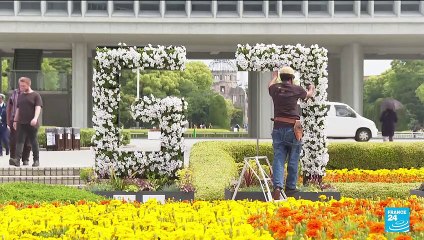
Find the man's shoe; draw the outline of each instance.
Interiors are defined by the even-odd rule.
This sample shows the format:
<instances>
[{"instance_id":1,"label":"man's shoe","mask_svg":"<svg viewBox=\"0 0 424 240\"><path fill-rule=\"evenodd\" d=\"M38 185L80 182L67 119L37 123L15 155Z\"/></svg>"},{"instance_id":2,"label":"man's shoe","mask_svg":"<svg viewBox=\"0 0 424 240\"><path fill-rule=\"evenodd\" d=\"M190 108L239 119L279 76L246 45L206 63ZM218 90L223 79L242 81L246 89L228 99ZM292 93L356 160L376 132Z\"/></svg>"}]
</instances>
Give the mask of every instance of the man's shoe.
<instances>
[{"instance_id":1,"label":"man's shoe","mask_svg":"<svg viewBox=\"0 0 424 240\"><path fill-rule=\"evenodd\" d=\"M296 193L301 192L297 189L292 189L286 188L285 191L286 196L289 197L293 197Z\"/></svg>"},{"instance_id":2,"label":"man's shoe","mask_svg":"<svg viewBox=\"0 0 424 240\"><path fill-rule=\"evenodd\" d=\"M23 165L26 166L30 165L29 164L29 161L23 161Z\"/></svg>"},{"instance_id":3,"label":"man's shoe","mask_svg":"<svg viewBox=\"0 0 424 240\"><path fill-rule=\"evenodd\" d=\"M39 165L39 161L37 160L38 161L34 161L34 164L33 162L32 167L38 167Z\"/></svg>"},{"instance_id":4,"label":"man's shoe","mask_svg":"<svg viewBox=\"0 0 424 240\"><path fill-rule=\"evenodd\" d=\"M274 189L272 196L274 200L280 200L281 193L281 189L278 187Z\"/></svg>"},{"instance_id":5,"label":"man's shoe","mask_svg":"<svg viewBox=\"0 0 424 240\"><path fill-rule=\"evenodd\" d=\"M12 166L20 167L20 162L18 160L11 158L10 157L9 164L10 165L14 165Z\"/></svg>"}]
</instances>

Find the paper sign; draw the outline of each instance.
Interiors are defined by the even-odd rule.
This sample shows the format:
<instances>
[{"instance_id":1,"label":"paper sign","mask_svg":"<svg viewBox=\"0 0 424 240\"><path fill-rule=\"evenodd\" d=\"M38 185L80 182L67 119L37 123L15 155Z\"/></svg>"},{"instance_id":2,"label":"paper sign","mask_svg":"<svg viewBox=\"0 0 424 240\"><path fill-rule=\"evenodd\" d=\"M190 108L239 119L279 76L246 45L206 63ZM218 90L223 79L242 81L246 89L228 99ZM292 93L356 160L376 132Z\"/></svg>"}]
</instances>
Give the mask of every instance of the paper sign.
<instances>
[{"instance_id":1,"label":"paper sign","mask_svg":"<svg viewBox=\"0 0 424 240\"><path fill-rule=\"evenodd\" d=\"M51 146L55 145L55 138L53 133L48 133L46 134L47 142L47 146Z\"/></svg>"},{"instance_id":2,"label":"paper sign","mask_svg":"<svg viewBox=\"0 0 424 240\"><path fill-rule=\"evenodd\" d=\"M145 202L149 200L150 199L155 199L161 203L164 204L165 202L165 195L143 195L143 202Z\"/></svg>"},{"instance_id":3,"label":"paper sign","mask_svg":"<svg viewBox=\"0 0 424 240\"><path fill-rule=\"evenodd\" d=\"M128 202L134 202L136 199L136 195L113 195L113 199L122 200L124 200Z\"/></svg>"}]
</instances>

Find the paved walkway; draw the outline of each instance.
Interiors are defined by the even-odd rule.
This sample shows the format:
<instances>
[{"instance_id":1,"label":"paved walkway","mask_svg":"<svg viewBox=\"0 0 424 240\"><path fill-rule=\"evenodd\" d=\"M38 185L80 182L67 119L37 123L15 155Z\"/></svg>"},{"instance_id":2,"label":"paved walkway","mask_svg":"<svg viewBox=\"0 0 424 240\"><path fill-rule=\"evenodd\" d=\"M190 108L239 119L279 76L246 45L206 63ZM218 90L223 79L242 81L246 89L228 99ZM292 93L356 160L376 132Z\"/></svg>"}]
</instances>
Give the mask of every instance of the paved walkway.
<instances>
[{"instance_id":1,"label":"paved walkway","mask_svg":"<svg viewBox=\"0 0 424 240\"><path fill-rule=\"evenodd\" d=\"M90 167L94 166L94 152L90 150L81 150L79 151L40 151L40 167ZM154 151L160 149L160 142L155 140L139 139L135 139L131 141L130 146L124 147L127 149L135 149L147 151ZM186 139L185 143L186 145L186 151L185 155L184 164L187 166L189 162L189 153L193 145L198 142L205 141L251 141L256 142L256 139ZM0 168L9 167L9 156L2 156L0 159ZM354 140L346 139L348 140L330 140L330 142L354 142ZM261 139L260 142L271 142L271 139ZM404 142L411 141L413 140L395 140L398 142ZM381 142L381 139L375 139L371 142ZM31 167L32 161L32 155L30 158L30 163L29 167Z\"/></svg>"}]
</instances>

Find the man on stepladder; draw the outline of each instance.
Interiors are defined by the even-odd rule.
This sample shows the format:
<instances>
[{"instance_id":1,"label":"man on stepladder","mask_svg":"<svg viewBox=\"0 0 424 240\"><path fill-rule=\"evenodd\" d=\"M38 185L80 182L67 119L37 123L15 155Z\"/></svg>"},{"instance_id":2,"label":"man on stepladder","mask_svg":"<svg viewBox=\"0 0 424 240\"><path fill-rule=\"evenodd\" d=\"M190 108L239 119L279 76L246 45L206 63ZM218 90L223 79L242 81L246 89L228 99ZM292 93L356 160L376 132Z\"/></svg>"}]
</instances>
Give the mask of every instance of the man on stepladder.
<instances>
[{"instance_id":1,"label":"man on stepladder","mask_svg":"<svg viewBox=\"0 0 424 240\"><path fill-rule=\"evenodd\" d=\"M309 85L308 91L299 86L293 84L295 71L290 67L286 66L281 68L279 72L273 72L272 79L269 84L269 93L272 98L274 106L274 124L272 134L274 156L274 160L272 165L273 175L273 188L274 186L273 196L274 200L280 200L281 191L284 190L287 197L293 196L297 192L296 185L298 177L298 167L301 148L301 140L296 138L294 128L296 121L300 119L297 103L299 99L305 99L313 97L315 90L314 85ZM287 158L287 171L288 171L286 183L284 189L284 166ZM281 79L282 83L277 83L278 77Z\"/></svg>"}]
</instances>

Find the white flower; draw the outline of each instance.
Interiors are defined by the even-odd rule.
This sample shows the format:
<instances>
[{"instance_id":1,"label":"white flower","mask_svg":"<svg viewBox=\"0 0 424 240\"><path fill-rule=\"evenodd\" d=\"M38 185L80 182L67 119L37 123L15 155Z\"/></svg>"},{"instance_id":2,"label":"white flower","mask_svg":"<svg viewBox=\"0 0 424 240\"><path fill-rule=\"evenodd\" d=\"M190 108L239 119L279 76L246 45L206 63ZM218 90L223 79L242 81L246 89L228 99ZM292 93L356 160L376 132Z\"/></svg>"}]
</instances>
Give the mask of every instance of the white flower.
<instances>
[{"instance_id":1,"label":"white flower","mask_svg":"<svg viewBox=\"0 0 424 240\"><path fill-rule=\"evenodd\" d=\"M118 86L116 74L120 75L120 70L124 68L135 68L140 67L143 71L144 67L173 70L181 70L185 69L186 53L185 47L163 46L154 47L150 45L140 50L135 47L126 47L126 43L120 43L118 49L98 49L95 59L98 63L99 68L93 71L93 123L96 132L93 137L94 149L96 156L96 171L102 175L108 174L112 168L118 176L129 175L135 173L142 174L146 168L165 174L172 174L183 165L180 159L168 157L182 155L178 153L183 145L182 141L183 127L186 122L183 113L187 108L187 102L175 99L168 102L146 97L131 107L133 117L143 121L155 121L163 122L161 126L169 139L161 144L169 151L165 155L161 152L147 155L141 152L130 153L118 151L119 145L123 138L122 134L117 135L120 131L112 120L118 109L118 104L120 100L119 89L107 89L106 83L112 86ZM167 111L176 111L176 114L182 114L179 118L180 124L168 120L164 121L159 120ZM175 146L169 146L173 142ZM176 153L171 150L175 149Z\"/></svg>"},{"instance_id":2,"label":"white flower","mask_svg":"<svg viewBox=\"0 0 424 240\"><path fill-rule=\"evenodd\" d=\"M314 174L325 175L325 167L328 161L327 147L327 139L324 133L325 124L319 124L325 121L325 115L326 109L320 110L327 100L328 78L327 80L328 73L326 69L328 64L327 50L316 45L305 47L300 44L284 46L257 44L254 46L237 44L236 63L239 69L245 71L274 71L283 65L288 65L293 67L296 71L300 72L300 85L305 86L312 83L316 86L317 93L314 99L309 99L300 103L300 105L303 109L303 114L302 119L304 127L303 149L301 157L302 167L308 174ZM314 167L316 161L320 167Z\"/></svg>"}]
</instances>

